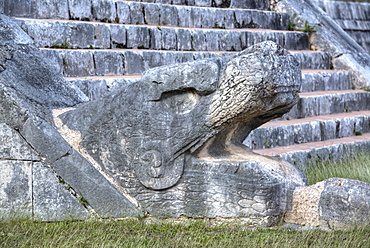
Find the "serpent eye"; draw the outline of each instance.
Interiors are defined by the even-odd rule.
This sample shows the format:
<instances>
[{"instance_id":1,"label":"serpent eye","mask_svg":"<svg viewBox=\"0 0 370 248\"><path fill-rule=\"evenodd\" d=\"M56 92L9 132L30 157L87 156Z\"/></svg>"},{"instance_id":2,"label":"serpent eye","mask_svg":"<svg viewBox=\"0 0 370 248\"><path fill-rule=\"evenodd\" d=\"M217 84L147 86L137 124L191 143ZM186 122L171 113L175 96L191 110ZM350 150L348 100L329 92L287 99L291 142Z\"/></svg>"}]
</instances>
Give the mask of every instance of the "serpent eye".
<instances>
[{"instance_id":1,"label":"serpent eye","mask_svg":"<svg viewBox=\"0 0 370 248\"><path fill-rule=\"evenodd\" d=\"M165 109L170 112L173 112L177 114L185 114L190 112L190 111L194 109L198 102L199 102L200 96L196 91L197 90L190 88L186 88L188 89L171 91L163 93L162 93L161 97L159 101L163 107Z\"/></svg>"}]
</instances>

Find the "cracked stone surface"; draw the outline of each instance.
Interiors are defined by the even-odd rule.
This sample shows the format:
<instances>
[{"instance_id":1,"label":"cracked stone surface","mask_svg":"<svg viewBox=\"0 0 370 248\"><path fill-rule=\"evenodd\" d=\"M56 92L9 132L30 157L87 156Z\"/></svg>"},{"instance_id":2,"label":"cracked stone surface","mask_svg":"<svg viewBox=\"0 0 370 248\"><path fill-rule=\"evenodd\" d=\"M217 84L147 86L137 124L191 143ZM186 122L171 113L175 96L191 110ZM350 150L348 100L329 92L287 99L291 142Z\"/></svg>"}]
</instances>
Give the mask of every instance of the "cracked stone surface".
<instances>
[{"instance_id":1,"label":"cracked stone surface","mask_svg":"<svg viewBox=\"0 0 370 248\"><path fill-rule=\"evenodd\" d=\"M315 27L315 31L312 35L312 44L315 49L328 52L333 58L333 68L341 70L349 70L353 72L353 83L356 88L370 88L370 55L331 18L319 6L316 1L310 0L282 0L273 5L274 10L280 13L287 13L292 19L295 22L297 29L303 29L306 20L310 26Z\"/></svg>"},{"instance_id":2,"label":"cracked stone surface","mask_svg":"<svg viewBox=\"0 0 370 248\"><path fill-rule=\"evenodd\" d=\"M24 216L44 220L62 220L70 217L80 219L86 218L90 215L69 192L65 192L56 182L57 175L72 187L75 192L87 200L98 216L107 217L138 216L143 214L134 203L128 199L119 187L115 186L90 163L76 154L72 147L58 132L53 120L52 109L72 107L89 99L80 90L65 80L61 74L57 72L48 60L44 58L39 50L28 42L30 38L8 17L0 15L0 31L7 33L0 38L0 154L1 158L0 195L1 217L10 217L16 215ZM35 161L43 161L52 171L46 171ZM32 184L36 191L32 193ZM54 179L50 173L55 173Z\"/></svg>"},{"instance_id":3,"label":"cracked stone surface","mask_svg":"<svg viewBox=\"0 0 370 248\"><path fill-rule=\"evenodd\" d=\"M1 122L0 127L0 159L19 160L37 161L40 159L36 152L30 146L15 130L11 128L7 125Z\"/></svg>"},{"instance_id":4,"label":"cracked stone surface","mask_svg":"<svg viewBox=\"0 0 370 248\"><path fill-rule=\"evenodd\" d=\"M33 195L34 201L33 212L35 220L46 221L82 220L88 219L91 215L84 206L80 204L78 199L67 190L67 184L60 182L56 176L46 167L41 163L34 163L33 168Z\"/></svg>"},{"instance_id":5,"label":"cracked stone surface","mask_svg":"<svg viewBox=\"0 0 370 248\"><path fill-rule=\"evenodd\" d=\"M330 178L309 186L298 187L294 190L292 211L287 213L284 220L289 223L319 227L327 230L331 229L338 230L349 229L357 227L370 225L370 184L356 180L341 178Z\"/></svg>"},{"instance_id":6,"label":"cracked stone surface","mask_svg":"<svg viewBox=\"0 0 370 248\"><path fill-rule=\"evenodd\" d=\"M297 101L301 77L299 66L294 57L273 42L264 42L249 48L235 56L210 59L152 69L146 72L141 80L127 86L123 90L101 100L87 103L56 117L64 124L60 129L61 133L71 146L94 164L137 201L141 207L154 216L171 217L187 216L192 217L240 217L266 219L265 225L270 225L279 219L282 213L290 208L292 190L297 186L305 184L305 176L293 166L283 160L256 155L241 143L250 131L273 118L279 117L289 110Z\"/></svg>"},{"instance_id":7,"label":"cracked stone surface","mask_svg":"<svg viewBox=\"0 0 370 248\"><path fill-rule=\"evenodd\" d=\"M1 217L6 219L11 218L23 218L32 217L32 209L33 205L32 198L32 162L28 161L0 160L0 209Z\"/></svg>"}]
</instances>

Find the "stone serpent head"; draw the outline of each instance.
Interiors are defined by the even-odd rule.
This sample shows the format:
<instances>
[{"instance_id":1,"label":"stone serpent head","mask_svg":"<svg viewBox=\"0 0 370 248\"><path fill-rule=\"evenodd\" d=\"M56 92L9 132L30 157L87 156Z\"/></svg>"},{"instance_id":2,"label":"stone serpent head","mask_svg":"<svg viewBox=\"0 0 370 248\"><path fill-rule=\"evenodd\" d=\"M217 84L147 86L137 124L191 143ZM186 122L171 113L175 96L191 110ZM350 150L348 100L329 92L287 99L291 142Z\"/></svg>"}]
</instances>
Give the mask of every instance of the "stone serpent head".
<instances>
[{"instance_id":1,"label":"stone serpent head","mask_svg":"<svg viewBox=\"0 0 370 248\"><path fill-rule=\"evenodd\" d=\"M177 183L187 162L186 156L225 157L229 154L231 147L242 147L242 142L249 132L260 125L287 112L298 100L298 87L301 82L301 74L298 64L288 52L272 42L264 42L247 49L232 57L217 58L156 68L147 71L139 82L127 86L124 90L101 101L89 103L73 111L65 113L61 118L66 126L79 132L81 136L80 146L112 177L133 178L132 174L147 188L158 190L169 188Z\"/></svg>"}]
</instances>

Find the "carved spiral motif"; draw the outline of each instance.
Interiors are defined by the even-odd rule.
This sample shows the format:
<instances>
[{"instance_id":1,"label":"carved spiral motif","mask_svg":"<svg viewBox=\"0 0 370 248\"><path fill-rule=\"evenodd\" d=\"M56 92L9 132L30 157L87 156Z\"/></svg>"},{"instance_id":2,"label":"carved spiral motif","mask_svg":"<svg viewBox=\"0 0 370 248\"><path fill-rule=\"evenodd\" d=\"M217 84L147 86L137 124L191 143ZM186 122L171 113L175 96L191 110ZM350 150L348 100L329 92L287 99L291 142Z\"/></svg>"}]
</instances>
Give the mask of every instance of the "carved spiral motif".
<instances>
[{"instance_id":1,"label":"carved spiral motif","mask_svg":"<svg viewBox=\"0 0 370 248\"><path fill-rule=\"evenodd\" d=\"M148 167L146 170L147 175L154 178L160 178L163 176L162 157L160 153L158 151L154 150L146 151L146 152L140 156L140 161L142 164L146 164Z\"/></svg>"},{"instance_id":2,"label":"carved spiral motif","mask_svg":"<svg viewBox=\"0 0 370 248\"><path fill-rule=\"evenodd\" d=\"M137 158L134 162L137 169L136 175L139 180L145 187L156 190L160 190L168 188L176 184L181 177L183 172L184 164L184 154L171 161L165 161L162 153L155 149L151 149L139 148L137 152Z\"/></svg>"}]
</instances>

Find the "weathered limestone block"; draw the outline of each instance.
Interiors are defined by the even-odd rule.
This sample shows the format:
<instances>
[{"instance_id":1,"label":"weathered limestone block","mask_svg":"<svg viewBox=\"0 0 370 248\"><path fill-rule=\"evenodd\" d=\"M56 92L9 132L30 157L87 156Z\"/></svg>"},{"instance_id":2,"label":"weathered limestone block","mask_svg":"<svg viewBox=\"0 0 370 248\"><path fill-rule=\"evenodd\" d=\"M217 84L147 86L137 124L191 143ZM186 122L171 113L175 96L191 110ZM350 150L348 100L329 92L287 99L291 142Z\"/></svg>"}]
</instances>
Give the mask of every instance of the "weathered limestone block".
<instances>
[{"instance_id":1,"label":"weathered limestone block","mask_svg":"<svg viewBox=\"0 0 370 248\"><path fill-rule=\"evenodd\" d=\"M110 26L110 31L112 46L112 48L124 48L126 44L126 31L125 26L117 25L114 25Z\"/></svg>"},{"instance_id":2,"label":"weathered limestone block","mask_svg":"<svg viewBox=\"0 0 370 248\"><path fill-rule=\"evenodd\" d=\"M109 29L101 24L87 23L77 23L53 21L27 20L23 20L15 19L16 22L33 38L36 45L40 47L65 46L69 48L90 48L93 46L97 46L97 48L110 48L110 38Z\"/></svg>"},{"instance_id":3,"label":"weathered limestone block","mask_svg":"<svg viewBox=\"0 0 370 248\"><path fill-rule=\"evenodd\" d=\"M218 19L219 21L217 24L215 20L214 22L214 25L209 27L215 27L230 28L234 28L234 15L232 10L230 10L227 12L221 9L215 9L214 13L209 13L214 16L213 17L213 18L217 17L217 21ZM204 20L205 19L202 19L202 23Z\"/></svg>"},{"instance_id":4,"label":"weathered limestone block","mask_svg":"<svg viewBox=\"0 0 370 248\"><path fill-rule=\"evenodd\" d=\"M202 9L198 8L191 8L190 15L190 23L192 23L193 27L197 27L198 28L202 27Z\"/></svg>"},{"instance_id":5,"label":"weathered limestone block","mask_svg":"<svg viewBox=\"0 0 370 248\"><path fill-rule=\"evenodd\" d=\"M125 61L124 68L124 74L139 74L143 72L144 70L144 62L142 54L140 52L130 51L126 51L124 54L124 63Z\"/></svg>"},{"instance_id":6,"label":"weathered limestone block","mask_svg":"<svg viewBox=\"0 0 370 248\"><path fill-rule=\"evenodd\" d=\"M307 38L308 34L307 33L303 33L299 35L298 35L295 33L288 32L286 33L285 34L285 45L286 49L303 50L307 50L310 46L308 36Z\"/></svg>"},{"instance_id":7,"label":"weathered limestone block","mask_svg":"<svg viewBox=\"0 0 370 248\"><path fill-rule=\"evenodd\" d=\"M292 211L287 213L284 220L289 223L293 223L303 225L317 226L323 229L349 229L360 226L366 226L370 225L370 184L356 180L340 178L330 178L310 186L304 186L296 188L293 195L293 206Z\"/></svg>"},{"instance_id":8,"label":"weathered limestone block","mask_svg":"<svg viewBox=\"0 0 370 248\"><path fill-rule=\"evenodd\" d=\"M144 7L144 13L145 23L150 24L159 24L160 22L160 10L161 10L159 5L151 4L145 4Z\"/></svg>"},{"instance_id":9,"label":"weathered limestone block","mask_svg":"<svg viewBox=\"0 0 370 248\"><path fill-rule=\"evenodd\" d=\"M315 26L316 32L313 33L312 44L316 49L330 53L333 58L333 65L334 69L352 70L353 80L355 88L370 88L370 55L354 40L326 13L321 9L317 1L311 0L279 0L275 7L273 6L274 10L280 13L287 13L296 24L296 29L303 29L306 20L310 26ZM338 14L347 14L349 11L337 11Z\"/></svg>"},{"instance_id":10,"label":"weathered limestone block","mask_svg":"<svg viewBox=\"0 0 370 248\"><path fill-rule=\"evenodd\" d=\"M354 136L358 133L364 133L369 130L370 124L368 121L370 117L365 115L366 116L360 116L341 118L330 120L311 121L307 123L303 123L278 126L264 126L253 130L243 143L252 149L257 149L270 148L280 146L287 146L295 144L307 143Z\"/></svg>"},{"instance_id":11,"label":"weathered limestone block","mask_svg":"<svg viewBox=\"0 0 370 248\"><path fill-rule=\"evenodd\" d=\"M363 31L365 32L370 30L370 22L369 20L365 21L357 20L335 20L344 30L352 30ZM350 34L352 33L349 31L346 32Z\"/></svg>"},{"instance_id":12,"label":"weathered limestone block","mask_svg":"<svg viewBox=\"0 0 370 248\"><path fill-rule=\"evenodd\" d=\"M111 42L113 42L113 34L111 34L112 26L108 26L103 24L95 24L94 27L94 35L92 38L95 40L87 40L86 45L89 46L84 48L93 48L104 49L111 48ZM89 36L85 38L87 39L91 38ZM125 34L125 30L123 34L124 36Z\"/></svg>"},{"instance_id":13,"label":"weathered limestone block","mask_svg":"<svg viewBox=\"0 0 370 248\"><path fill-rule=\"evenodd\" d=\"M46 18L44 19L54 18L69 19L68 5L67 1L49 0L29 0L25 1L21 0L2 0L1 3L3 6L5 15L32 18L41 18L39 19Z\"/></svg>"},{"instance_id":14,"label":"weathered limestone block","mask_svg":"<svg viewBox=\"0 0 370 248\"><path fill-rule=\"evenodd\" d=\"M150 41L149 28L145 27L135 26L127 26L126 30L127 32L126 34L127 40L126 44L127 48L132 48L136 49L139 48L144 49L148 49L149 47Z\"/></svg>"},{"instance_id":15,"label":"weathered limestone block","mask_svg":"<svg viewBox=\"0 0 370 248\"><path fill-rule=\"evenodd\" d=\"M361 3L362 2L350 2L338 1L340 2L332 1L324 1L322 5L323 10L325 10L333 19L354 20L369 20L369 16L368 14L370 10L370 4L365 2ZM342 10L345 9L348 11L339 11Z\"/></svg>"},{"instance_id":16,"label":"weathered limestone block","mask_svg":"<svg viewBox=\"0 0 370 248\"><path fill-rule=\"evenodd\" d=\"M131 23L134 24L145 24L144 17L143 9L143 5L141 3L133 2L129 2L130 11L130 15Z\"/></svg>"},{"instance_id":17,"label":"weathered limestone block","mask_svg":"<svg viewBox=\"0 0 370 248\"><path fill-rule=\"evenodd\" d=\"M57 73L62 74L64 69L63 62L63 56L58 50L52 49L45 49L40 51L43 55L46 60L51 61L51 65L54 67L54 71Z\"/></svg>"},{"instance_id":18,"label":"weathered limestone block","mask_svg":"<svg viewBox=\"0 0 370 248\"><path fill-rule=\"evenodd\" d=\"M68 0L69 11L70 17L71 19L84 20L90 20L92 19L92 15L91 8L92 10L91 4L91 0Z\"/></svg>"},{"instance_id":19,"label":"weathered limestone block","mask_svg":"<svg viewBox=\"0 0 370 248\"><path fill-rule=\"evenodd\" d=\"M366 52L370 53L370 44L369 40L370 36L370 29L365 31L359 30L348 30L347 33L360 45L366 50ZM369 22L370 24L370 21Z\"/></svg>"},{"instance_id":20,"label":"weathered limestone block","mask_svg":"<svg viewBox=\"0 0 370 248\"><path fill-rule=\"evenodd\" d=\"M178 21L179 19L178 9L176 6L168 5L162 5L161 9L160 10L160 20L159 24L161 25L168 26L175 26L177 27L179 23Z\"/></svg>"},{"instance_id":21,"label":"weathered limestone block","mask_svg":"<svg viewBox=\"0 0 370 248\"><path fill-rule=\"evenodd\" d=\"M178 29L177 32L177 40L178 45L177 50L182 51L190 51L192 47L191 44L191 31L187 29ZM207 43L208 45L208 42Z\"/></svg>"},{"instance_id":22,"label":"weathered limestone block","mask_svg":"<svg viewBox=\"0 0 370 248\"><path fill-rule=\"evenodd\" d=\"M205 34L206 43L207 47L207 51L217 51L219 48L219 43L218 39L219 39L218 31L210 30L208 30Z\"/></svg>"},{"instance_id":23,"label":"weathered limestone block","mask_svg":"<svg viewBox=\"0 0 370 248\"><path fill-rule=\"evenodd\" d=\"M83 218L88 215L82 207L77 205L75 200L58 186L55 179L49 178L50 172L38 171L36 167L40 165L34 161L43 161L54 172L73 188L76 193L88 201L90 206L100 217L119 217L123 215L134 216L142 215L142 211L138 209L134 201L132 201L103 175L89 161L77 154L69 143L65 141L55 127L52 110L71 107L89 99L74 85L68 82L55 69L50 60L46 59L40 51L31 45L31 39L8 17L1 15L0 29L5 35L0 36L0 123L3 123L0 135L1 145L1 156L6 160L0 160L0 217L27 216L45 220L65 219L68 211L68 206L72 206L81 216L71 215L76 218ZM45 212L45 202L52 202L51 209L55 209L54 213ZM44 184L49 190L43 190ZM36 168L33 175L32 167ZM34 212L38 216L31 216ZM9 141L17 143L6 143Z\"/></svg>"},{"instance_id":24,"label":"weathered limestone block","mask_svg":"<svg viewBox=\"0 0 370 248\"><path fill-rule=\"evenodd\" d=\"M218 37L219 49L217 50L226 51L237 51L241 50L241 40L240 35L239 33L231 32L219 31L218 33Z\"/></svg>"},{"instance_id":25,"label":"weathered limestone block","mask_svg":"<svg viewBox=\"0 0 370 248\"><path fill-rule=\"evenodd\" d=\"M330 69L331 57L328 53L320 52L315 52L314 54L300 53L294 53L295 58L300 62L301 69Z\"/></svg>"},{"instance_id":26,"label":"weathered limestone block","mask_svg":"<svg viewBox=\"0 0 370 248\"><path fill-rule=\"evenodd\" d=\"M182 5L186 4L186 0L172 0L172 4L177 4Z\"/></svg>"},{"instance_id":27,"label":"weathered limestone block","mask_svg":"<svg viewBox=\"0 0 370 248\"><path fill-rule=\"evenodd\" d=\"M346 92L348 93L336 94L330 94L318 96L312 96L304 97L300 98L298 104L289 111L284 117L292 119L295 118L304 118L309 116L324 115L347 112L352 111L360 111L365 110L370 103L370 98L367 92Z\"/></svg>"},{"instance_id":28,"label":"weathered limestone block","mask_svg":"<svg viewBox=\"0 0 370 248\"><path fill-rule=\"evenodd\" d=\"M21 0L3 0L3 2L4 14L8 16L15 16L32 18L36 18L36 11L37 13L36 4L36 0L25 0L27 1Z\"/></svg>"},{"instance_id":29,"label":"weathered limestone block","mask_svg":"<svg viewBox=\"0 0 370 248\"><path fill-rule=\"evenodd\" d=\"M26 161L1 160L0 161L0 219L23 218L27 218L32 216L32 161Z\"/></svg>"},{"instance_id":30,"label":"weathered limestone block","mask_svg":"<svg viewBox=\"0 0 370 248\"><path fill-rule=\"evenodd\" d=\"M196 27L193 25L193 21L194 19L192 18L193 16L191 12L192 12L192 8L189 8L185 6L178 6L179 24L180 27Z\"/></svg>"},{"instance_id":31,"label":"weathered limestone block","mask_svg":"<svg viewBox=\"0 0 370 248\"><path fill-rule=\"evenodd\" d=\"M84 207L78 203L77 199L58 183L58 179L42 164L38 162L40 158L33 148L14 130L5 124L0 124L0 138L1 142L0 149L0 157L1 161L0 166L0 207L1 213L0 218L4 218L8 219L15 218L27 218L32 217L38 220L53 221L51 220L84 219L90 216Z\"/></svg>"},{"instance_id":32,"label":"weathered limestone block","mask_svg":"<svg viewBox=\"0 0 370 248\"><path fill-rule=\"evenodd\" d=\"M67 1L53 0L37 0L36 3L37 18L44 19L53 19L51 18L58 19L69 19L69 12L68 3Z\"/></svg>"},{"instance_id":33,"label":"weathered limestone block","mask_svg":"<svg viewBox=\"0 0 370 248\"><path fill-rule=\"evenodd\" d=\"M47 47L53 44L61 45L69 41L64 38L68 37L69 31L67 27L64 23L58 22L45 22L39 23L35 20L19 20L15 19L14 21L18 23L18 25L22 27L22 29L27 30L27 34L33 39L35 44L40 47Z\"/></svg>"},{"instance_id":34,"label":"weathered limestone block","mask_svg":"<svg viewBox=\"0 0 370 248\"><path fill-rule=\"evenodd\" d=\"M164 61L162 61L160 61L159 66L166 65L166 63L165 61L169 61L171 64L175 64L182 63L183 61L183 56L179 53L169 51L169 52L164 53L163 56Z\"/></svg>"},{"instance_id":35,"label":"weathered limestone block","mask_svg":"<svg viewBox=\"0 0 370 248\"><path fill-rule=\"evenodd\" d=\"M194 0L194 2L196 6L207 7L211 7L212 5L212 0Z\"/></svg>"},{"instance_id":36,"label":"weathered limestone block","mask_svg":"<svg viewBox=\"0 0 370 248\"><path fill-rule=\"evenodd\" d=\"M63 55L63 59L64 75L68 77L85 76L94 76L95 74L95 70L93 54L91 51L72 51L74 50L68 51L69 50L65 51Z\"/></svg>"},{"instance_id":37,"label":"weathered limestone block","mask_svg":"<svg viewBox=\"0 0 370 248\"><path fill-rule=\"evenodd\" d=\"M125 24L131 23L130 15L130 11L129 2L119 1L116 2L117 10L117 16L119 23L127 23Z\"/></svg>"},{"instance_id":38,"label":"weathered limestone block","mask_svg":"<svg viewBox=\"0 0 370 248\"><path fill-rule=\"evenodd\" d=\"M206 50L206 42L204 32L198 32L198 30L191 30L191 39L192 49L193 49L197 51L202 51Z\"/></svg>"},{"instance_id":39,"label":"weathered limestone block","mask_svg":"<svg viewBox=\"0 0 370 248\"><path fill-rule=\"evenodd\" d=\"M158 28L151 28L149 29L150 43L149 45L151 49L157 50L161 50L162 48L162 28L160 27L156 27Z\"/></svg>"},{"instance_id":40,"label":"weathered limestone block","mask_svg":"<svg viewBox=\"0 0 370 248\"><path fill-rule=\"evenodd\" d=\"M352 85L351 84L351 72L345 71L339 71L334 73L332 72L309 73L302 73L302 79L301 92L323 91L328 90L328 91L333 90L346 90L351 89Z\"/></svg>"},{"instance_id":41,"label":"weathered limestone block","mask_svg":"<svg viewBox=\"0 0 370 248\"><path fill-rule=\"evenodd\" d=\"M94 58L95 68L96 66L95 74L100 76L107 75L123 75L123 56L114 52L108 51L95 51L94 54Z\"/></svg>"},{"instance_id":42,"label":"weathered limestone block","mask_svg":"<svg viewBox=\"0 0 370 248\"><path fill-rule=\"evenodd\" d=\"M306 123L299 125L295 125L294 130L295 135L294 139L294 143L298 144L310 142L314 142L321 141L320 124L319 122L314 122L310 123Z\"/></svg>"},{"instance_id":43,"label":"weathered limestone block","mask_svg":"<svg viewBox=\"0 0 370 248\"><path fill-rule=\"evenodd\" d=\"M157 53L150 51L145 51L142 53L142 57L144 62L144 66L146 70L155 67L166 65L166 61L171 63L172 64L181 63L185 61L192 61L194 60L191 53L185 53L190 56L185 58L179 53L169 51L167 52L161 53Z\"/></svg>"},{"instance_id":44,"label":"weathered limestone block","mask_svg":"<svg viewBox=\"0 0 370 248\"><path fill-rule=\"evenodd\" d=\"M246 217L252 222L255 217L265 225L271 225L280 219L282 214L290 208L292 190L297 186L305 184L305 176L294 167L283 160L256 155L241 143L251 130L268 121L285 113L297 102L301 75L298 64L291 55L273 42L264 42L248 49L232 57L223 57L152 69L146 72L141 80L100 101L90 102L58 116L63 123L60 130L63 136L81 155L101 169L109 178L137 201L140 207L154 216L225 217ZM63 158L58 161L58 166L68 161ZM79 177L77 171L63 172L72 173Z\"/></svg>"},{"instance_id":45,"label":"weathered limestone block","mask_svg":"<svg viewBox=\"0 0 370 248\"><path fill-rule=\"evenodd\" d=\"M73 48L89 48L95 44L91 43L94 41L94 35L99 35L99 38L103 40L104 38L109 40L109 36L105 37L100 34L99 31L95 32L95 27L99 28L100 25L95 25L97 26L91 25L87 25L84 23L69 23L67 26L69 34L69 38L68 42L70 43L70 47Z\"/></svg>"},{"instance_id":46,"label":"weathered limestone block","mask_svg":"<svg viewBox=\"0 0 370 248\"><path fill-rule=\"evenodd\" d=\"M150 69L151 68L159 66L163 66L164 60L164 53L157 53L150 51L145 51L142 53L142 57L144 61L144 66L146 70Z\"/></svg>"},{"instance_id":47,"label":"weathered limestone block","mask_svg":"<svg viewBox=\"0 0 370 248\"><path fill-rule=\"evenodd\" d=\"M194 53L192 52L187 52L189 53L184 53L181 60L183 64L184 63L187 62L191 62L195 60L194 55ZM215 55L212 57L218 57L223 56L216 53L212 54Z\"/></svg>"},{"instance_id":48,"label":"weathered limestone block","mask_svg":"<svg viewBox=\"0 0 370 248\"><path fill-rule=\"evenodd\" d=\"M215 26L216 10L217 9L211 8L199 8L199 11L197 16L199 19L198 23L201 23L201 27L206 28L213 28L218 26L216 24ZM222 17L220 15L220 21Z\"/></svg>"},{"instance_id":49,"label":"weathered limestone block","mask_svg":"<svg viewBox=\"0 0 370 248\"><path fill-rule=\"evenodd\" d=\"M82 220L90 217L90 213L79 202L77 198L70 194L66 188L67 184L60 182L56 176L47 168L41 163L33 163L33 183L32 187L33 191L33 219L41 221L53 221L76 220Z\"/></svg>"},{"instance_id":50,"label":"weathered limestone block","mask_svg":"<svg viewBox=\"0 0 370 248\"><path fill-rule=\"evenodd\" d=\"M75 79L69 80L72 84L76 85L90 100L97 100L107 96L108 95L128 85L129 84L134 83L139 80L136 78L118 78L112 77L114 78L98 79Z\"/></svg>"},{"instance_id":51,"label":"weathered limestone block","mask_svg":"<svg viewBox=\"0 0 370 248\"><path fill-rule=\"evenodd\" d=\"M36 152L32 149L28 143L14 130L4 123L0 123L0 160L18 160L37 161L40 159Z\"/></svg>"},{"instance_id":52,"label":"weathered limestone block","mask_svg":"<svg viewBox=\"0 0 370 248\"><path fill-rule=\"evenodd\" d=\"M233 8L239 8L250 9L254 9L267 10L269 6L269 1L265 0L258 1L250 0L231 0L230 7Z\"/></svg>"},{"instance_id":53,"label":"weathered limestone block","mask_svg":"<svg viewBox=\"0 0 370 248\"><path fill-rule=\"evenodd\" d=\"M162 28L161 30L162 44L161 49L164 50L176 50L178 42L176 30L171 28Z\"/></svg>"},{"instance_id":54,"label":"weathered limestone block","mask_svg":"<svg viewBox=\"0 0 370 248\"><path fill-rule=\"evenodd\" d=\"M250 15L245 15L245 12L242 10L236 10L234 11L235 15L235 20L238 26L242 28L254 28L255 26L253 22L253 20Z\"/></svg>"},{"instance_id":55,"label":"weathered limestone block","mask_svg":"<svg viewBox=\"0 0 370 248\"><path fill-rule=\"evenodd\" d=\"M116 11L115 2L108 0L92 0L91 7L92 5L92 10L93 18L96 20L102 21L115 20L115 19L117 15Z\"/></svg>"},{"instance_id":56,"label":"weathered limestone block","mask_svg":"<svg viewBox=\"0 0 370 248\"><path fill-rule=\"evenodd\" d=\"M307 33L289 33L267 32L262 31L258 32L253 32L245 31L241 33L241 40L242 48L245 48L263 41L266 40L270 40L285 47L286 49L299 50L303 49L307 49L308 45L306 40L307 40Z\"/></svg>"}]
</instances>

